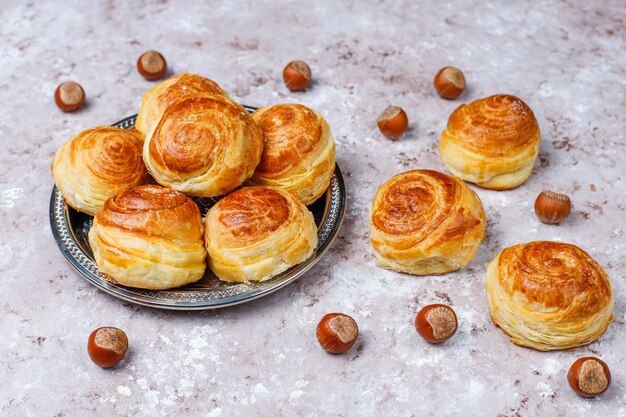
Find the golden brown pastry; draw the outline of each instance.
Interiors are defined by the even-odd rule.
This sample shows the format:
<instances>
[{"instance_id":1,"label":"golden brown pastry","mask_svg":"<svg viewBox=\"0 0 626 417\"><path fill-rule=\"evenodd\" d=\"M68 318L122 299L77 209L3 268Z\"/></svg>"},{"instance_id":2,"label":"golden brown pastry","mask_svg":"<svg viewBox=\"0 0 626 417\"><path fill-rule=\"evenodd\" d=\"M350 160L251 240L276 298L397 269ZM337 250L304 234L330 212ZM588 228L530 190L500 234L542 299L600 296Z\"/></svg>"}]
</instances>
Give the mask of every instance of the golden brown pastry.
<instances>
[{"instance_id":1,"label":"golden brown pastry","mask_svg":"<svg viewBox=\"0 0 626 417\"><path fill-rule=\"evenodd\" d=\"M239 186L252 175L260 160L263 147L263 139L261 133L249 114L241 105L222 95L196 94L184 98L170 105L165 111L161 119L144 143L143 158L148 169L157 182L193 196L210 197L226 194Z\"/></svg>"},{"instance_id":2,"label":"golden brown pastry","mask_svg":"<svg viewBox=\"0 0 626 417\"><path fill-rule=\"evenodd\" d=\"M512 189L524 183L530 175L540 147L540 130L532 110L519 98L509 95L496 95L459 106L451 115L440 140L440 151L442 160L449 171L456 176L464 180L475 183L481 187L497 190Z\"/></svg>"},{"instance_id":3,"label":"golden brown pastry","mask_svg":"<svg viewBox=\"0 0 626 417\"><path fill-rule=\"evenodd\" d=\"M159 83L147 92L143 97L140 109L137 117L135 126L145 137L159 121L162 114L169 105L182 98L192 94L202 93L221 94L225 94L216 82L199 75L187 73L185 73L171 77Z\"/></svg>"},{"instance_id":4,"label":"golden brown pastry","mask_svg":"<svg viewBox=\"0 0 626 417\"><path fill-rule=\"evenodd\" d=\"M110 279L126 286L149 289L165 289L181 286L198 280L203 276L206 266L205 260L206 254L202 238L203 234L202 217L196 204L182 193L156 185L144 185L127 190L107 200L102 210L97 213L88 235L96 263L101 271Z\"/></svg>"},{"instance_id":5,"label":"golden brown pastry","mask_svg":"<svg viewBox=\"0 0 626 417\"><path fill-rule=\"evenodd\" d=\"M575 348L594 342L603 334L614 319L613 312L614 303L611 283L606 273L586 252L574 245L558 242L534 241L529 243L519 244L502 250L488 266L485 283L489 302L489 309L492 321L510 336L512 343L544 351Z\"/></svg>"},{"instance_id":6,"label":"golden brown pastry","mask_svg":"<svg viewBox=\"0 0 626 417\"><path fill-rule=\"evenodd\" d=\"M426 170L414 170L397 175L379 187L372 203L370 212L371 242L374 248L378 265L396 271L419 275L444 274L461 268L468 264L475 254L483 238L486 220L482 204L475 192L459 179L436 171Z\"/></svg>"},{"instance_id":7,"label":"golden brown pastry","mask_svg":"<svg viewBox=\"0 0 626 417\"><path fill-rule=\"evenodd\" d=\"M56 153L52 163L52 173L56 184L67 203L75 209L92 216L103 206L106 199L128 188L146 183L148 179L148 173L141 157L142 152L143 140L140 134L133 129L124 129L108 126L102 126L86 130L73 137L63 145Z\"/></svg>"},{"instance_id":8,"label":"golden brown pastry","mask_svg":"<svg viewBox=\"0 0 626 417\"><path fill-rule=\"evenodd\" d=\"M295 194L307 205L312 203L322 195L328 187L335 168L335 143L328 124L322 115L300 104L280 104L259 109L253 113L253 118L261 130L264 138L264 148L261 160L249 182L254 184L286 190Z\"/></svg>"},{"instance_id":9,"label":"golden brown pastry","mask_svg":"<svg viewBox=\"0 0 626 417\"><path fill-rule=\"evenodd\" d=\"M208 263L210 268L221 280L235 282L265 281L304 261L312 255L318 241L316 225L312 214L296 196L286 191L258 186L242 188L223 198L209 210L206 217L205 228L205 242L208 254Z\"/></svg>"}]
</instances>

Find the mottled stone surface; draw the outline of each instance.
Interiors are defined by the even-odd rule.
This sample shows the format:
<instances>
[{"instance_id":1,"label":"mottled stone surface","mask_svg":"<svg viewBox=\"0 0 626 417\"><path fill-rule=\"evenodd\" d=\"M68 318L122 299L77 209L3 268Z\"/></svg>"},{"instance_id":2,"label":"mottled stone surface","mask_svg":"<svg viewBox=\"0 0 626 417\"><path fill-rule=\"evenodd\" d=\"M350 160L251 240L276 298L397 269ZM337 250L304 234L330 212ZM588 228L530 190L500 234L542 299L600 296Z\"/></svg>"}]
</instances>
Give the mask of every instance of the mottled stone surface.
<instances>
[{"instance_id":1,"label":"mottled stone surface","mask_svg":"<svg viewBox=\"0 0 626 417\"><path fill-rule=\"evenodd\" d=\"M131 416L323 416L406 415L523 416L626 415L625 272L626 150L626 9L622 0L602 1L471 2L353 1L281 2L239 1L217 2L44 1L4 2L0 10L0 139L0 275L3 283L0 293L0 416L126 415ZM327 117L337 140L337 158L346 179L350 205L339 237L323 261L296 283L262 300L220 311L186 313L161 311L128 304L97 290L70 268L57 248L50 231L47 211L52 184L49 167L54 151L75 132L100 124L109 124L137 111L142 94L152 85L135 72L136 58L146 49L159 49L175 72L192 71L211 77L241 102L256 106L295 100L319 110ZM367 209L378 185L396 173L415 168L443 169L436 144L450 112L460 103L501 92L515 94L532 106L542 129L541 155L527 184L508 193L476 189L489 216L486 239L468 268L442 277L413 277L376 268L368 241ZM486 263L504 246L537 239L556 239L581 245L605 268L614 282L617 319L600 341L577 351L542 353L514 346L489 320L483 283ZM595 354L612 366L614 381L609 391L599 400L579 399L566 384L566 371L576 357ZM324 354L315 341L315 326L323 314L333 311L347 312L358 321L362 334L354 349L341 357ZM456 308L461 326L456 336L443 346L427 346L413 329L414 315L422 305L442 301ZM125 328L131 345L127 359L115 369L103 370L91 363L86 352L87 334L101 324ZM562 226L542 225L531 209L536 194L546 188L570 194L576 208ZM455 102L437 98L431 84L437 69L450 63L464 69L470 88ZM375 127L376 116L390 103L405 108L413 125L407 137L395 143L382 138ZM78 113L64 114L53 105L54 88L67 79L83 84L89 105ZM291 93L282 85L283 64L297 58L310 62L316 80L306 93Z\"/></svg>"}]
</instances>

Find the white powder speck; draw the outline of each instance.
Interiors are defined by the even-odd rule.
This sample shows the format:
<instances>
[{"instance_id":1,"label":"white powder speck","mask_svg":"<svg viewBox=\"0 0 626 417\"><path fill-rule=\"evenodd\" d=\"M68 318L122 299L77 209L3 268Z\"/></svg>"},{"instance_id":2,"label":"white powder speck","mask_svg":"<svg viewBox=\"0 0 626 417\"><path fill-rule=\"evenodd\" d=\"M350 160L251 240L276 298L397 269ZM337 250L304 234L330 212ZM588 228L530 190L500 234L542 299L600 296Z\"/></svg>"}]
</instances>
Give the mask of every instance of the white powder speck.
<instances>
[{"instance_id":1,"label":"white powder speck","mask_svg":"<svg viewBox=\"0 0 626 417\"><path fill-rule=\"evenodd\" d=\"M545 397L550 396L553 392L550 385L544 382L540 382L537 386L537 388L538 392L541 397Z\"/></svg>"},{"instance_id":2,"label":"white powder speck","mask_svg":"<svg viewBox=\"0 0 626 417\"><path fill-rule=\"evenodd\" d=\"M181 378L178 385L178 390L183 396L187 397L191 396L193 392L192 389L194 385L193 381L186 378Z\"/></svg>"},{"instance_id":3,"label":"white powder speck","mask_svg":"<svg viewBox=\"0 0 626 417\"><path fill-rule=\"evenodd\" d=\"M550 358L548 358L544 360L543 369L543 373L546 374L555 374L562 368L562 364L558 361L554 359Z\"/></svg>"},{"instance_id":4,"label":"white powder speck","mask_svg":"<svg viewBox=\"0 0 626 417\"><path fill-rule=\"evenodd\" d=\"M23 195L23 189L15 187L10 189L4 190L0 193L0 207L12 208L15 204L15 201L19 200Z\"/></svg>"},{"instance_id":5,"label":"white powder speck","mask_svg":"<svg viewBox=\"0 0 626 417\"><path fill-rule=\"evenodd\" d=\"M291 402L292 401L300 397L304 394L304 391L300 390L296 390L291 393L289 398Z\"/></svg>"},{"instance_id":6,"label":"white powder speck","mask_svg":"<svg viewBox=\"0 0 626 417\"><path fill-rule=\"evenodd\" d=\"M199 336L190 340L189 344L192 348L196 349L200 349L208 346L208 342L201 337Z\"/></svg>"},{"instance_id":7,"label":"white powder speck","mask_svg":"<svg viewBox=\"0 0 626 417\"><path fill-rule=\"evenodd\" d=\"M117 388L117 392L122 395L129 396L131 395L131 389L125 386L118 386Z\"/></svg>"},{"instance_id":8,"label":"white powder speck","mask_svg":"<svg viewBox=\"0 0 626 417\"><path fill-rule=\"evenodd\" d=\"M252 389L253 392L258 394L267 393L269 392L262 383L257 383Z\"/></svg>"},{"instance_id":9,"label":"white powder speck","mask_svg":"<svg viewBox=\"0 0 626 417\"><path fill-rule=\"evenodd\" d=\"M159 391L151 390L145 393L144 394L144 395L148 403L153 407L159 404Z\"/></svg>"},{"instance_id":10,"label":"white powder speck","mask_svg":"<svg viewBox=\"0 0 626 417\"><path fill-rule=\"evenodd\" d=\"M220 408L216 408L212 410L207 414L207 417L218 417L222 415L222 409Z\"/></svg>"}]
</instances>

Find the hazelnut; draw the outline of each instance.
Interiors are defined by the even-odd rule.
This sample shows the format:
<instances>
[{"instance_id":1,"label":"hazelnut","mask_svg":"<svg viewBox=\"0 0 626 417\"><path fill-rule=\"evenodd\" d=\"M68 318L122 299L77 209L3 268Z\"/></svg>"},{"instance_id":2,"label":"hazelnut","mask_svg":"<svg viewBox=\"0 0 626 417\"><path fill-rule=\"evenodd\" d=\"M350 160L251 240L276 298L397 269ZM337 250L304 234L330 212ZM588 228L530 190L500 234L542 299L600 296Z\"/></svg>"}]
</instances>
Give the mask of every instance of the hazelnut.
<instances>
[{"instance_id":1,"label":"hazelnut","mask_svg":"<svg viewBox=\"0 0 626 417\"><path fill-rule=\"evenodd\" d=\"M124 357L128 348L128 340L126 334L120 329L113 327L102 327L95 330L90 334L88 342L88 353L92 361L97 365L103 368L108 368L113 366L120 362Z\"/></svg>"},{"instance_id":2,"label":"hazelnut","mask_svg":"<svg viewBox=\"0 0 626 417\"><path fill-rule=\"evenodd\" d=\"M570 368L567 377L570 387L579 395L585 397L594 397L603 393L609 388L611 381L611 375L608 366L600 359L592 357L584 357L575 361Z\"/></svg>"},{"instance_id":3,"label":"hazelnut","mask_svg":"<svg viewBox=\"0 0 626 417\"><path fill-rule=\"evenodd\" d=\"M377 123L379 129L384 136L393 140L398 140L406 131L408 127L408 119L406 114L402 108L395 106L388 106L378 118Z\"/></svg>"},{"instance_id":4,"label":"hazelnut","mask_svg":"<svg viewBox=\"0 0 626 417\"><path fill-rule=\"evenodd\" d=\"M571 210L571 203L569 197L566 195L557 193L550 191L543 191L538 196L535 202L534 207L535 212L540 221L547 224L558 224L568 216Z\"/></svg>"},{"instance_id":5,"label":"hazelnut","mask_svg":"<svg viewBox=\"0 0 626 417\"><path fill-rule=\"evenodd\" d=\"M427 342L435 344L443 342L447 340L453 336L457 330L458 326L458 321L455 313L449 306L441 304L433 304L422 308L416 316L415 325L417 331Z\"/></svg>"},{"instance_id":6,"label":"hazelnut","mask_svg":"<svg viewBox=\"0 0 626 417\"><path fill-rule=\"evenodd\" d=\"M286 85L291 91L301 91L305 89L309 86L312 76L310 67L302 61L295 60L289 63L283 70L283 78Z\"/></svg>"},{"instance_id":7,"label":"hazelnut","mask_svg":"<svg viewBox=\"0 0 626 417\"><path fill-rule=\"evenodd\" d=\"M434 78L434 85L438 93L442 98L451 99L455 99L464 91L466 84L463 73L457 68L448 66L441 69Z\"/></svg>"},{"instance_id":8,"label":"hazelnut","mask_svg":"<svg viewBox=\"0 0 626 417\"><path fill-rule=\"evenodd\" d=\"M62 110L66 112L71 112L79 109L85 102L85 94L83 89L77 82L69 81L60 84L55 91L54 99L57 106Z\"/></svg>"},{"instance_id":9,"label":"hazelnut","mask_svg":"<svg viewBox=\"0 0 626 417\"><path fill-rule=\"evenodd\" d=\"M355 342L358 336L358 326L354 319L347 315L340 313L331 313L324 316L319 323L316 331L318 340L323 349L330 353L342 353L350 349Z\"/></svg>"},{"instance_id":10,"label":"hazelnut","mask_svg":"<svg viewBox=\"0 0 626 417\"><path fill-rule=\"evenodd\" d=\"M150 51L145 52L137 59L137 68L140 74L147 80L156 80L161 78L167 73L167 63L163 56L157 51L150 50Z\"/></svg>"}]
</instances>

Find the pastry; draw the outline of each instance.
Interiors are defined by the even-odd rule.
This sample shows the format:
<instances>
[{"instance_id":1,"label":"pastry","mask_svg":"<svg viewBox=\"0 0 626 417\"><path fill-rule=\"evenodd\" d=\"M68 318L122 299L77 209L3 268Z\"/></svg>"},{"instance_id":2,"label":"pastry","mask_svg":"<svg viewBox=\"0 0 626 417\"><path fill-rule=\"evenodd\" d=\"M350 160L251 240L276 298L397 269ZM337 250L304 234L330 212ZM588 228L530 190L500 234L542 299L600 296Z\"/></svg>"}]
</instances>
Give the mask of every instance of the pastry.
<instances>
[{"instance_id":1,"label":"pastry","mask_svg":"<svg viewBox=\"0 0 626 417\"><path fill-rule=\"evenodd\" d=\"M468 264L475 254L483 238L486 220L482 204L475 192L459 179L436 171L426 170L414 170L397 175L379 187L371 206L370 215L371 236L370 240L375 252L379 266L401 272L419 275L444 274L461 268Z\"/></svg>"},{"instance_id":2,"label":"pastry","mask_svg":"<svg viewBox=\"0 0 626 417\"><path fill-rule=\"evenodd\" d=\"M202 239L203 233L202 217L196 204L182 193L155 185L145 185L132 188L108 199L103 208L96 215L88 236L97 266L111 280L127 286L155 290L173 288L197 281L203 276L206 266L205 260L206 254Z\"/></svg>"},{"instance_id":3,"label":"pastry","mask_svg":"<svg viewBox=\"0 0 626 417\"><path fill-rule=\"evenodd\" d=\"M52 163L52 173L55 182L65 200L72 208L92 216L104 205L106 199L128 188L146 183L148 179L148 173L141 157L143 142L142 136L132 129L124 129L108 126L102 126L86 130L73 137L58 149Z\"/></svg>"},{"instance_id":4,"label":"pastry","mask_svg":"<svg viewBox=\"0 0 626 417\"><path fill-rule=\"evenodd\" d=\"M185 97L169 106L151 134L146 138L143 151L144 161L149 171L159 184L170 187L189 195L203 197L212 197L226 194L239 186L252 175L260 160L263 147L263 139L261 133L249 114L242 106L223 95L207 94L197 94Z\"/></svg>"},{"instance_id":5,"label":"pastry","mask_svg":"<svg viewBox=\"0 0 626 417\"><path fill-rule=\"evenodd\" d=\"M604 333L613 319L613 294L610 280L606 273L586 252L574 245L559 242L535 241L530 243L520 244L502 250L488 265L485 282L492 322L510 336L512 343L544 351L574 348L594 342Z\"/></svg>"},{"instance_id":6,"label":"pastry","mask_svg":"<svg viewBox=\"0 0 626 417\"><path fill-rule=\"evenodd\" d=\"M512 189L524 183L530 175L540 147L540 130L532 110L519 98L509 95L496 95L459 106L451 115L440 140L440 153L444 164L452 174L464 180L475 183L481 187L497 190Z\"/></svg>"},{"instance_id":7,"label":"pastry","mask_svg":"<svg viewBox=\"0 0 626 417\"><path fill-rule=\"evenodd\" d=\"M264 140L264 148L261 160L249 182L253 184L290 191L296 195L307 205L311 204L325 192L328 187L335 168L335 143L328 124L322 115L300 104L280 104L259 109L253 113L253 118L261 130Z\"/></svg>"},{"instance_id":8,"label":"pastry","mask_svg":"<svg viewBox=\"0 0 626 417\"><path fill-rule=\"evenodd\" d=\"M171 77L159 83L147 92L143 97L140 109L137 117L135 126L145 137L159 121L162 114L167 107L176 101L191 94L203 93L220 94L225 94L216 82L199 75L187 73L185 73Z\"/></svg>"},{"instance_id":9,"label":"pastry","mask_svg":"<svg viewBox=\"0 0 626 417\"><path fill-rule=\"evenodd\" d=\"M257 186L242 188L223 198L211 208L207 214L205 224L205 241L210 269L223 281L238 282L261 281L267 280L304 261L312 255L317 245L318 239L316 225L312 214L296 196L286 191Z\"/></svg>"}]
</instances>

